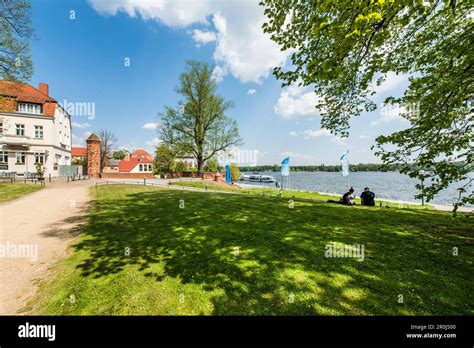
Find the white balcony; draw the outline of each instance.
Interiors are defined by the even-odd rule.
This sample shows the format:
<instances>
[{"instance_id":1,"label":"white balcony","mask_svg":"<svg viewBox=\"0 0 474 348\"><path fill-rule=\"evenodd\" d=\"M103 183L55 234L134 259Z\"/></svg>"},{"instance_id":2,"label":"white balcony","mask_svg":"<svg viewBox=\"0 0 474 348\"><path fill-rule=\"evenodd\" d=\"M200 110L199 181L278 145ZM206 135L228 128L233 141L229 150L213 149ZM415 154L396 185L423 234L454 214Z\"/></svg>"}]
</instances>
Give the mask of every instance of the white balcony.
<instances>
[{"instance_id":1,"label":"white balcony","mask_svg":"<svg viewBox=\"0 0 474 348\"><path fill-rule=\"evenodd\" d=\"M32 144L31 143L32 138L28 136L24 135L5 134L1 134L3 135L0 135L0 144L12 145L28 147Z\"/></svg>"}]
</instances>

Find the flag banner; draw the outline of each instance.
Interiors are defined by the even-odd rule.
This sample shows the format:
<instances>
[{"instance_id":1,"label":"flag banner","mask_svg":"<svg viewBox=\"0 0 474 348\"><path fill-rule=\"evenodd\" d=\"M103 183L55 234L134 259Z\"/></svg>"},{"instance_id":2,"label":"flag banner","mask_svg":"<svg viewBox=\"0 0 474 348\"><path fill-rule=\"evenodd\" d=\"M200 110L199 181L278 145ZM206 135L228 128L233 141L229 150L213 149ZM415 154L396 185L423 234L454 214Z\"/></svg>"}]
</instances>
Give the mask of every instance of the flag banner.
<instances>
[{"instance_id":1,"label":"flag banner","mask_svg":"<svg viewBox=\"0 0 474 348\"><path fill-rule=\"evenodd\" d=\"M230 166L228 165L226 165L226 183L229 183L227 184L231 183L231 175Z\"/></svg>"},{"instance_id":2,"label":"flag banner","mask_svg":"<svg viewBox=\"0 0 474 348\"><path fill-rule=\"evenodd\" d=\"M344 176L344 177L349 175L349 160L348 153L349 155L349 150L348 150L341 156L340 160L342 168L342 176Z\"/></svg>"},{"instance_id":3,"label":"flag banner","mask_svg":"<svg viewBox=\"0 0 474 348\"><path fill-rule=\"evenodd\" d=\"M289 176L289 157L286 157L281 163L281 175L284 176Z\"/></svg>"}]
</instances>

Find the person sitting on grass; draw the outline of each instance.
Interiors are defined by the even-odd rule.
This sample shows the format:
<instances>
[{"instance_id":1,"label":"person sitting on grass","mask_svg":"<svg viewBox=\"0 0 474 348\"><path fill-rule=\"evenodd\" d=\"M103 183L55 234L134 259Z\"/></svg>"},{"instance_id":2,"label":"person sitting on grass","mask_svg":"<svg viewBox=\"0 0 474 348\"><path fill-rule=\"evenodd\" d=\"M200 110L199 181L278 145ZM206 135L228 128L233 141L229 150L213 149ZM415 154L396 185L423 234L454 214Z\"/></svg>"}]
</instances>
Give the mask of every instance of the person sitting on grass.
<instances>
[{"instance_id":1,"label":"person sitting on grass","mask_svg":"<svg viewBox=\"0 0 474 348\"><path fill-rule=\"evenodd\" d=\"M353 201L354 197L355 198L353 194L354 192L354 191L353 187L351 187L348 192L345 193L342 197L340 201L330 200L329 200L326 202L333 203L348 205L355 205L355 203Z\"/></svg>"},{"instance_id":2,"label":"person sitting on grass","mask_svg":"<svg viewBox=\"0 0 474 348\"><path fill-rule=\"evenodd\" d=\"M354 191L353 187L351 187L348 192L345 193L342 198L343 204L350 205L355 205L355 202L353 201L355 197L354 195Z\"/></svg>"},{"instance_id":3,"label":"person sitting on grass","mask_svg":"<svg viewBox=\"0 0 474 348\"><path fill-rule=\"evenodd\" d=\"M370 206L375 206L375 195L373 192L372 193L368 187L365 187L363 192L362 192L360 196L361 200L361 205Z\"/></svg>"}]
</instances>

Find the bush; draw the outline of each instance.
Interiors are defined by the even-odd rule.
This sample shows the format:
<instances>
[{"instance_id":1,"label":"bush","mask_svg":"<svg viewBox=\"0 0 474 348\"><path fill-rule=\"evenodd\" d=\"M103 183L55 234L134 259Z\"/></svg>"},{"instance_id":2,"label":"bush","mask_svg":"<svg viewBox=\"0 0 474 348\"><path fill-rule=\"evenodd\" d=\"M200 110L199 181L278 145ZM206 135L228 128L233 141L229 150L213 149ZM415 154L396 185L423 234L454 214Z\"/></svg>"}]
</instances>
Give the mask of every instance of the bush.
<instances>
[{"instance_id":1,"label":"bush","mask_svg":"<svg viewBox=\"0 0 474 348\"><path fill-rule=\"evenodd\" d=\"M204 167L204 171L210 172L214 172L218 171L218 161L212 158L207 160Z\"/></svg>"},{"instance_id":2,"label":"bush","mask_svg":"<svg viewBox=\"0 0 474 348\"><path fill-rule=\"evenodd\" d=\"M36 166L36 174L37 178L42 179L44 176L44 168L42 164L41 163L37 163Z\"/></svg>"},{"instance_id":3,"label":"bush","mask_svg":"<svg viewBox=\"0 0 474 348\"><path fill-rule=\"evenodd\" d=\"M231 180L234 181L239 181L240 177L240 171L236 163L231 163L230 166L231 176Z\"/></svg>"}]
</instances>

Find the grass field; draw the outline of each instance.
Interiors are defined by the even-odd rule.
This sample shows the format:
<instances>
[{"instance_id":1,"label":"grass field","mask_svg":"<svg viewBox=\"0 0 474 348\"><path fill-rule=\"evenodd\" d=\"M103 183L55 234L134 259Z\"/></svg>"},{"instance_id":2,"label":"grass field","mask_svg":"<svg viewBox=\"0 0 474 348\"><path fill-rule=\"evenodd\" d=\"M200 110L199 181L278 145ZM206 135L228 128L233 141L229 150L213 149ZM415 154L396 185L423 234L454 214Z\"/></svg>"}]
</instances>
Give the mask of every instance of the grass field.
<instances>
[{"instance_id":1,"label":"grass field","mask_svg":"<svg viewBox=\"0 0 474 348\"><path fill-rule=\"evenodd\" d=\"M30 193L34 192L44 187L38 184L37 185L33 184L23 183L0 183L0 202L5 202L13 200Z\"/></svg>"},{"instance_id":2,"label":"grass field","mask_svg":"<svg viewBox=\"0 0 474 348\"><path fill-rule=\"evenodd\" d=\"M474 258L472 217L463 214L454 220L450 213L414 209L351 207L329 204L322 201L295 201L292 207L286 198L177 190L137 186L109 185L92 188L95 200L88 214L87 223L70 257L57 264L54 269L56 277L41 284L39 294L30 303L32 314L91 315L323 315L424 315L474 314L473 262ZM325 257L325 246L330 243L361 244L365 249L365 259ZM459 255L453 256L453 248L457 248Z\"/></svg>"}]
</instances>

